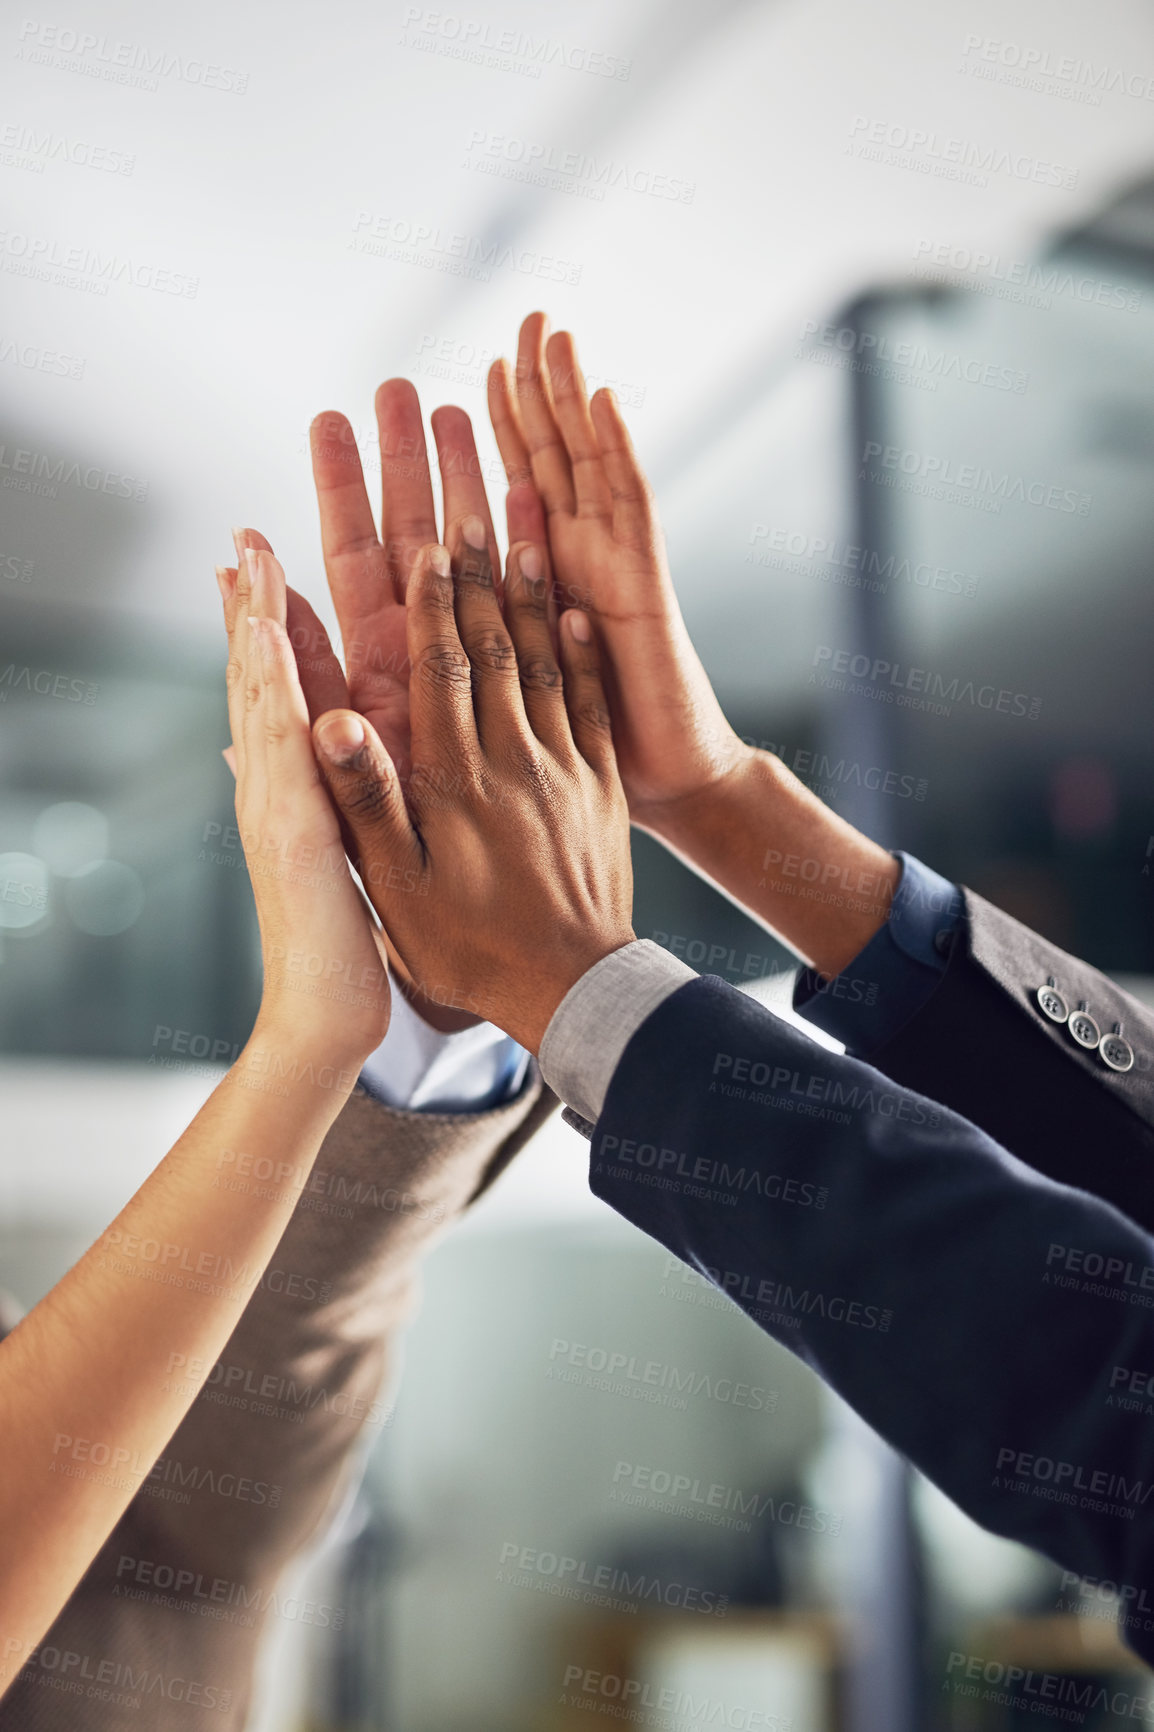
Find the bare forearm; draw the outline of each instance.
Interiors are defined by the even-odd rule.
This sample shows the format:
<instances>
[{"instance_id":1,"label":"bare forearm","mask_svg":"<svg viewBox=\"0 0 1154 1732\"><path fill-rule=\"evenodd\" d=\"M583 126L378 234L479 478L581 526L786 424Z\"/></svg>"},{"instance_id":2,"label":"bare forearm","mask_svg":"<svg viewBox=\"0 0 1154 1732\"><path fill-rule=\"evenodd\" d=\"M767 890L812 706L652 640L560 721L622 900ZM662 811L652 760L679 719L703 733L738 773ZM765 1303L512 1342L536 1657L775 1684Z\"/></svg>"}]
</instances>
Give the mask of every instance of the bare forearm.
<instances>
[{"instance_id":1,"label":"bare forearm","mask_svg":"<svg viewBox=\"0 0 1154 1732\"><path fill-rule=\"evenodd\" d=\"M0 1581L0 1628L11 1656L42 1635L188 1409L197 1385L171 1376L172 1362L213 1364L230 1335L283 1231L325 1134L355 1081L357 1062L318 1064L276 1040L256 1035L177 1144L100 1239L0 1346L0 1439L8 1465L0 1505L7 1560ZM280 1181L239 1194L222 1183L240 1154L274 1162Z\"/></svg>"},{"instance_id":2,"label":"bare forearm","mask_svg":"<svg viewBox=\"0 0 1154 1732\"><path fill-rule=\"evenodd\" d=\"M653 809L644 824L676 854L776 934L821 974L835 976L855 957L886 920L901 869L894 857L830 810L774 756L751 748L732 771L703 791Z\"/></svg>"}]
</instances>

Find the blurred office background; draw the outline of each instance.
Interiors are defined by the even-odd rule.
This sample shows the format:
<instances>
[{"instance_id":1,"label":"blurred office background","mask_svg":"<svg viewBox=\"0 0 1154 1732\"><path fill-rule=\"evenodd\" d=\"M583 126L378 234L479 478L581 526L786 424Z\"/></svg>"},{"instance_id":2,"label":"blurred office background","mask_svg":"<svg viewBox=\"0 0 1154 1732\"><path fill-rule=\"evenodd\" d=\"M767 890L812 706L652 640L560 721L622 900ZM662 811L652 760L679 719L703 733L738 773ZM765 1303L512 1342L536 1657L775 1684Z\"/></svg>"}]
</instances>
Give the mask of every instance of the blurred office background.
<instances>
[{"instance_id":1,"label":"blurred office background","mask_svg":"<svg viewBox=\"0 0 1154 1732\"><path fill-rule=\"evenodd\" d=\"M0 463L0 1124L0 1281L29 1305L53 1282L175 1137L251 1025L259 968L246 874L231 812L215 562L231 558L230 523L259 525L327 619L305 430L319 408L343 407L357 428L373 489L372 388L391 373L471 410L497 494L501 471L484 420L484 371L535 305L576 331L590 378L615 383L656 486L688 624L733 721L887 845L909 848L1147 995L1154 970L1154 695L1149 547L1154 518L1154 28L1139 0L1091 10L1070 0L736 0L367 7L103 4L0 25L4 90ZM933 1732L1018 1726L998 1691L999 1668L1022 1665L1144 1693L1111 1632L1109 1598L1072 1591L1040 1560L984 1535L892 1459L792 1358L587 1195L580 1140L554 1123L432 1261L390 1420L373 1438L361 1498L305 1579L341 1619L277 1627L254 1725L317 1732L563 1732L628 1715L645 1725ZM786 1006L789 953L644 839L637 842L637 930ZM616 1353L760 1390L756 1406L705 1393L653 1404L598 1387L596 1372ZM595 1608L561 1595L561 1558L687 1589L699 1609ZM114 44L131 44L132 79L108 77Z\"/></svg>"}]
</instances>

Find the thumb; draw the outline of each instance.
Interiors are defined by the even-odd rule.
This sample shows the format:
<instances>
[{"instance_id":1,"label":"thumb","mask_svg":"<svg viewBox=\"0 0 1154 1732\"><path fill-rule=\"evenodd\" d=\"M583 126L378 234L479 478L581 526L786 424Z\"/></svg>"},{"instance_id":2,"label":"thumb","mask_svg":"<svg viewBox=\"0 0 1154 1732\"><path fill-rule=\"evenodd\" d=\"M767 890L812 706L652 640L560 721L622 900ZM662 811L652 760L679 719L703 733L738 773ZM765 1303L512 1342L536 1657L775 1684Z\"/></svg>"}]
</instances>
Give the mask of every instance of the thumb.
<instances>
[{"instance_id":1,"label":"thumb","mask_svg":"<svg viewBox=\"0 0 1154 1732\"><path fill-rule=\"evenodd\" d=\"M329 710L313 723L313 737L318 763L329 792L354 841L361 879L375 908L388 926L389 889L414 888L414 874L424 869L424 854L408 813L396 767L370 723L351 710Z\"/></svg>"}]
</instances>

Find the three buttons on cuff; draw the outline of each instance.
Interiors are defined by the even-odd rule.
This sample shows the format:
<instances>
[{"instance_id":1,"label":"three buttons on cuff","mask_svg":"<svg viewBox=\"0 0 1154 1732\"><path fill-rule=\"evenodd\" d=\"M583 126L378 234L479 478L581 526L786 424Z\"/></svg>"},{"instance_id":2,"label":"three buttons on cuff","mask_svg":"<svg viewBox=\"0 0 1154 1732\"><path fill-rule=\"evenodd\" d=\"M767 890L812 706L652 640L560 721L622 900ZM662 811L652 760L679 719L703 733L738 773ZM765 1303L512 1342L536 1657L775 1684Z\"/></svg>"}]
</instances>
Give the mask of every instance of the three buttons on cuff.
<instances>
[{"instance_id":1,"label":"three buttons on cuff","mask_svg":"<svg viewBox=\"0 0 1154 1732\"><path fill-rule=\"evenodd\" d=\"M1057 1025L1065 1026L1072 1040L1086 1052L1097 1051L1102 1062L1114 1072L1127 1072L1133 1067L1135 1060L1132 1046L1123 1036L1121 1023L1115 1023L1113 1031L1104 1037L1096 1020L1090 1013L1087 1001L1082 1000L1072 1012L1052 975L1044 985L1035 989L1034 997L1044 1016Z\"/></svg>"}]
</instances>

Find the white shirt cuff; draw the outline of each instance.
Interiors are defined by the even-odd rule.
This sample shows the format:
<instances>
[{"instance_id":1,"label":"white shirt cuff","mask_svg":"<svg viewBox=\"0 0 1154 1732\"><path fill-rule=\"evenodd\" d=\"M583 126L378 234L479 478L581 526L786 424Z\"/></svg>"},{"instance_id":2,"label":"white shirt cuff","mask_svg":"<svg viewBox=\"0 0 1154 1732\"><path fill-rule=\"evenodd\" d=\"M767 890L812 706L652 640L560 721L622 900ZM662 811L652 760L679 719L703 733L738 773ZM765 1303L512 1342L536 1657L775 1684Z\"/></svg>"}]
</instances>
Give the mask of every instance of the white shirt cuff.
<instances>
[{"instance_id":1,"label":"white shirt cuff","mask_svg":"<svg viewBox=\"0 0 1154 1732\"><path fill-rule=\"evenodd\" d=\"M523 1083L529 1054L501 1030L486 1022L454 1033L442 1033L425 1022L391 978L392 994L390 1024L383 1043L367 1058L360 1076L369 1093L395 1109L412 1111L477 1112L499 1105L514 1095Z\"/></svg>"},{"instance_id":2,"label":"white shirt cuff","mask_svg":"<svg viewBox=\"0 0 1154 1732\"><path fill-rule=\"evenodd\" d=\"M695 971L650 940L636 940L601 960L585 973L568 992L551 1019L541 1043L538 1061L544 1080L568 1106L592 1124L599 1118L612 1076L631 1037L652 1012L685 982L698 978Z\"/></svg>"}]
</instances>

